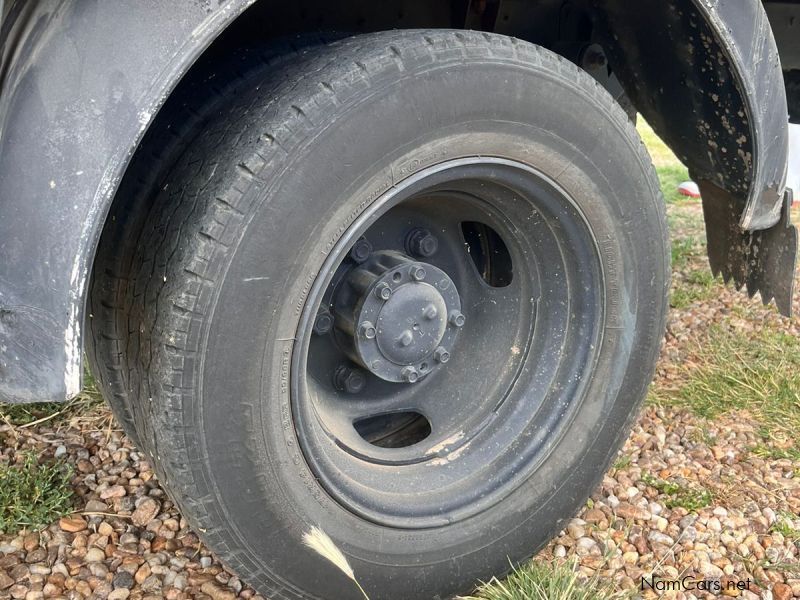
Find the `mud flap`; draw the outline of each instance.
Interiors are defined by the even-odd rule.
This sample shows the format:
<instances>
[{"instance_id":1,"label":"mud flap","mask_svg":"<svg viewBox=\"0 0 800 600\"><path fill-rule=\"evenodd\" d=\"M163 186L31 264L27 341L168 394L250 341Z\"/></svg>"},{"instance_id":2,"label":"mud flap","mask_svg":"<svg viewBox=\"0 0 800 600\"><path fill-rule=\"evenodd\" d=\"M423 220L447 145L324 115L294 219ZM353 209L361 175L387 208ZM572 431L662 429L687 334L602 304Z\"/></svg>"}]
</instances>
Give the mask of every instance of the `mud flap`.
<instances>
[{"instance_id":1,"label":"mud flap","mask_svg":"<svg viewBox=\"0 0 800 600\"><path fill-rule=\"evenodd\" d=\"M707 238L709 262L713 274L722 276L726 283L733 281L736 288L740 289L745 285L750 298L759 292L765 306L773 299L780 313L791 317L794 279L797 251L797 229L791 222L792 190L786 189L780 219L774 226L767 229L754 231L743 230L739 224L742 208L733 195L711 183L700 181Z\"/></svg>"}]
</instances>

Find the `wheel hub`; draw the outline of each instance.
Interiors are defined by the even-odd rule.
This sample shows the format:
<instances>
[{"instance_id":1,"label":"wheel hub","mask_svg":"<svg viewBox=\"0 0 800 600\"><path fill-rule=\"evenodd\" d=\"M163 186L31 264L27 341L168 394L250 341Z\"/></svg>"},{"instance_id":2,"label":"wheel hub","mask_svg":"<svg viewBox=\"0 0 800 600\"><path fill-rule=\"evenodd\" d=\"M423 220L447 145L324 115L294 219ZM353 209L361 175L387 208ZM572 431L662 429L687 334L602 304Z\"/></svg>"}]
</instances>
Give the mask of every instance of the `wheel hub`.
<instances>
[{"instance_id":1,"label":"wheel hub","mask_svg":"<svg viewBox=\"0 0 800 600\"><path fill-rule=\"evenodd\" d=\"M337 297L336 312L337 338L344 341L344 346L351 358L375 375L386 381L413 383L424 377L448 361L454 340L465 319L460 311L461 301L455 286L449 276L442 270L430 264L417 261L399 252L383 251L375 254L352 271L347 278L347 284Z\"/></svg>"}]
</instances>

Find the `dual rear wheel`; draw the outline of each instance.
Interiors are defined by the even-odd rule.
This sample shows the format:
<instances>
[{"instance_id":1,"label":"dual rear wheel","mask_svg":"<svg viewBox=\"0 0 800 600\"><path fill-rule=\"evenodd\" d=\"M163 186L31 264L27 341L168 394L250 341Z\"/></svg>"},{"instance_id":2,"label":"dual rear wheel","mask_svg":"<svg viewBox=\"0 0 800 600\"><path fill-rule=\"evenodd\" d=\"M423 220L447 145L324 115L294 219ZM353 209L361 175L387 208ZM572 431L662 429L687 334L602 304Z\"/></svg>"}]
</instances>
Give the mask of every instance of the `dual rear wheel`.
<instances>
[{"instance_id":1,"label":"dual rear wheel","mask_svg":"<svg viewBox=\"0 0 800 600\"><path fill-rule=\"evenodd\" d=\"M552 536L588 496L620 446L650 381L663 332L669 272L663 204L649 158L625 113L587 74L546 50L502 36L450 31L402 31L353 37L255 61L199 112L203 115L160 168L161 179L125 178L118 218L106 229L93 279L90 357L104 392L126 428L152 457L162 482L203 538L228 566L270 598L358 598L360 592L344 575L302 544L314 525L326 532L347 557L370 599L450 597L530 556Z\"/></svg>"}]
</instances>

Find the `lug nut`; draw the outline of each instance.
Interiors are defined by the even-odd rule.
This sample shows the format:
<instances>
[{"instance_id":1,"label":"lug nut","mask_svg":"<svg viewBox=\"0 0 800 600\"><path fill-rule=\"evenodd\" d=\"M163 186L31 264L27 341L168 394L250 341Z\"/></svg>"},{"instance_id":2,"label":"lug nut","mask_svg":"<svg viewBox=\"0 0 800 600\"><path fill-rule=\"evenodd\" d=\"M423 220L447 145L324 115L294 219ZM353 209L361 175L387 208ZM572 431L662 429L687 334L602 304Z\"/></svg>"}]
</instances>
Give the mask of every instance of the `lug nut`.
<instances>
[{"instance_id":1,"label":"lug nut","mask_svg":"<svg viewBox=\"0 0 800 600\"><path fill-rule=\"evenodd\" d=\"M362 237L356 241L350 251L350 257L356 262L360 264L367 260L372 253L373 248L370 242L366 238Z\"/></svg>"},{"instance_id":2,"label":"lug nut","mask_svg":"<svg viewBox=\"0 0 800 600\"><path fill-rule=\"evenodd\" d=\"M406 246L410 254L420 257L428 258L434 255L438 250L438 240L428 229L417 228L410 232L407 238Z\"/></svg>"},{"instance_id":3,"label":"lug nut","mask_svg":"<svg viewBox=\"0 0 800 600\"><path fill-rule=\"evenodd\" d=\"M435 350L434 355L434 359L438 362L443 364L448 362L450 359L450 354L445 348L440 346Z\"/></svg>"},{"instance_id":4,"label":"lug nut","mask_svg":"<svg viewBox=\"0 0 800 600\"><path fill-rule=\"evenodd\" d=\"M423 311L423 315L427 320L431 320L435 319L438 315L438 310L434 304L428 304Z\"/></svg>"},{"instance_id":5,"label":"lug nut","mask_svg":"<svg viewBox=\"0 0 800 600\"><path fill-rule=\"evenodd\" d=\"M413 341L413 332L410 330L404 330L401 334L398 340L401 346L406 347L410 345Z\"/></svg>"},{"instance_id":6,"label":"lug nut","mask_svg":"<svg viewBox=\"0 0 800 600\"><path fill-rule=\"evenodd\" d=\"M374 325L369 321L365 321L360 324L358 330L359 334L366 339L374 339L376 336L376 329Z\"/></svg>"},{"instance_id":7,"label":"lug nut","mask_svg":"<svg viewBox=\"0 0 800 600\"><path fill-rule=\"evenodd\" d=\"M450 313L449 319L449 323L454 326L458 328L462 327L465 323L465 317L459 310L455 310Z\"/></svg>"},{"instance_id":8,"label":"lug nut","mask_svg":"<svg viewBox=\"0 0 800 600\"><path fill-rule=\"evenodd\" d=\"M356 394L361 392L364 388L366 384L366 378L363 372L357 369L346 366L341 366L337 368L334 377L334 385L339 391L343 391L350 394Z\"/></svg>"},{"instance_id":9,"label":"lug nut","mask_svg":"<svg viewBox=\"0 0 800 600\"><path fill-rule=\"evenodd\" d=\"M314 322L313 329L313 333L317 335L324 335L330 332L333 326L334 319L327 308L320 308Z\"/></svg>"},{"instance_id":10,"label":"lug nut","mask_svg":"<svg viewBox=\"0 0 800 600\"><path fill-rule=\"evenodd\" d=\"M405 367L401 372L401 376L404 381L409 383L413 383L417 382L419 378L419 374L414 367Z\"/></svg>"},{"instance_id":11,"label":"lug nut","mask_svg":"<svg viewBox=\"0 0 800 600\"><path fill-rule=\"evenodd\" d=\"M391 296L392 292L391 288L386 282L382 282L376 286L375 290L375 294L377 298L384 301L388 300Z\"/></svg>"},{"instance_id":12,"label":"lug nut","mask_svg":"<svg viewBox=\"0 0 800 600\"><path fill-rule=\"evenodd\" d=\"M416 281L423 281L427 274L424 268L418 265L413 265L409 272L411 277Z\"/></svg>"}]
</instances>

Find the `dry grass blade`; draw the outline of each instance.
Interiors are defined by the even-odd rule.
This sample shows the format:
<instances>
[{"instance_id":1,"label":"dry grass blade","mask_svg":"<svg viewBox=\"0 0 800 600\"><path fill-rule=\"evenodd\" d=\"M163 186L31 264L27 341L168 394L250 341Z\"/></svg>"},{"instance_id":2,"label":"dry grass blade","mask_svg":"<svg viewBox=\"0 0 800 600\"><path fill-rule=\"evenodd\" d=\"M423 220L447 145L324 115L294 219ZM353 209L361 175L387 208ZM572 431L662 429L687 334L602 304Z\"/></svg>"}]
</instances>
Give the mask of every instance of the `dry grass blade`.
<instances>
[{"instance_id":1,"label":"dry grass blade","mask_svg":"<svg viewBox=\"0 0 800 600\"><path fill-rule=\"evenodd\" d=\"M346 557L327 534L320 527L314 526L303 535L303 543L335 566L354 582L365 598L369 600L368 596L356 578L353 570Z\"/></svg>"}]
</instances>

